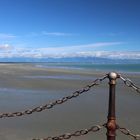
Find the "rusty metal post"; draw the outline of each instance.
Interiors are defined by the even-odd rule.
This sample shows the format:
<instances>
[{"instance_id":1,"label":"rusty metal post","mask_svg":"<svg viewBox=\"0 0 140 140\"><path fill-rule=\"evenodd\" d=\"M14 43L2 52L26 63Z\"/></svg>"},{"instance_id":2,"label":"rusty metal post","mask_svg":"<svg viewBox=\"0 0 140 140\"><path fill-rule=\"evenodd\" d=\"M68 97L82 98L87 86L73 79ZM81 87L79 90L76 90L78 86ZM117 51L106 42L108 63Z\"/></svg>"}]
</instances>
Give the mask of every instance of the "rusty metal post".
<instances>
[{"instance_id":1,"label":"rusty metal post","mask_svg":"<svg viewBox=\"0 0 140 140\"><path fill-rule=\"evenodd\" d=\"M115 108L115 92L116 80L118 77L117 73L111 72L108 74L109 82L109 99L108 114L108 120L106 125L107 131L107 140L115 140L116 136L116 131L117 127L116 123Z\"/></svg>"}]
</instances>

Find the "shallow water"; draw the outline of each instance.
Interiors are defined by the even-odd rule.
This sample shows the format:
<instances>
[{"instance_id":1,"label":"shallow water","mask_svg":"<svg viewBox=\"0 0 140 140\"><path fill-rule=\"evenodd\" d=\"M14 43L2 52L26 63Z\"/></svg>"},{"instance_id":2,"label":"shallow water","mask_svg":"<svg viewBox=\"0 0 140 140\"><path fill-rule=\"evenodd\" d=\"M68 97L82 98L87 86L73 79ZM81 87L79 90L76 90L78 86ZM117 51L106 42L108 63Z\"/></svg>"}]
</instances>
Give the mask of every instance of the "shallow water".
<instances>
[{"instance_id":1,"label":"shallow water","mask_svg":"<svg viewBox=\"0 0 140 140\"><path fill-rule=\"evenodd\" d=\"M119 63L114 63L116 62L112 63L108 64L109 63L97 63L99 64L89 62L85 63L83 62L79 63L81 62L77 63L59 63L55 62L57 63L38 63L36 64L34 63L36 67L57 68L55 69L59 68L72 69L76 69L78 70L83 69L88 70L103 71L112 71L123 72L127 73L125 72L131 73L131 72L135 73L133 72L140 74L140 64L127 63L123 64Z\"/></svg>"},{"instance_id":2,"label":"shallow water","mask_svg":"<svg viewBox=\"0 0 140 140\"><path fill-rule=\"evenodd\" d=\"M22 78L27 78L31 79L29 78L34 79L60 79L63 80L61 79L66 80L91 80L94 78L85 76L77 75L51 75L45 76L39 75L35 75L33 76L25 76Z\"/></svg>"}]
</instances>

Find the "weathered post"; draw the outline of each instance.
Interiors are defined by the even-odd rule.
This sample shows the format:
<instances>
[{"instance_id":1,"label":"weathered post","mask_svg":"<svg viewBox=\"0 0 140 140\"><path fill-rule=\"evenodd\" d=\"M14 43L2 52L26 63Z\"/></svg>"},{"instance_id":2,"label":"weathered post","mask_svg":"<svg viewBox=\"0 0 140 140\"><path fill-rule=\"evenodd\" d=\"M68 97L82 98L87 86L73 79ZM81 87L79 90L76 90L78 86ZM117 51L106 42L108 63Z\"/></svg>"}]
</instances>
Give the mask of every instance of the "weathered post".
<instances>
[{"instance_id":1,"label":"weathered post","mask_svg":"<svg viewBox=\"0 0 140 140\"><path fill-rule=\"evenodd\" d=\"M114 72L110 72L108 75L109 81L109 99L108 114L108 120L106 125L107 131L107 140L115 140L116 136L116 131L117 127L116 123L115 108L115 93L116 79L118 78L118 74Z\"/></svg>"}]
</instances>

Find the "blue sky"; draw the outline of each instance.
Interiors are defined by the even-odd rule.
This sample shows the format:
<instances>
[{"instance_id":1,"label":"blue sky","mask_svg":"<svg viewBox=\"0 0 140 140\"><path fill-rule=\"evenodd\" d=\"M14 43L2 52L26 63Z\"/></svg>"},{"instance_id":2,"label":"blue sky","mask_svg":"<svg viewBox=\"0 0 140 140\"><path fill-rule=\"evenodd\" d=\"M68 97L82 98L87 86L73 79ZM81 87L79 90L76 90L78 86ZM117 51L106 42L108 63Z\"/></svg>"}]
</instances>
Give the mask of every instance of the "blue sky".
<instances>
[{"instance_id":1,"label":"blue sky","mask_svg":"<svg viewBox=\"0 0 140 140\"><path fill-rule=\"evenodd\" d=\"M60 57L83 56L96 56L100 57L121 58L140 58L140 0L0 0L0 57L32 57L36 58L49 57Z\"/></svg>"}]
</instances>

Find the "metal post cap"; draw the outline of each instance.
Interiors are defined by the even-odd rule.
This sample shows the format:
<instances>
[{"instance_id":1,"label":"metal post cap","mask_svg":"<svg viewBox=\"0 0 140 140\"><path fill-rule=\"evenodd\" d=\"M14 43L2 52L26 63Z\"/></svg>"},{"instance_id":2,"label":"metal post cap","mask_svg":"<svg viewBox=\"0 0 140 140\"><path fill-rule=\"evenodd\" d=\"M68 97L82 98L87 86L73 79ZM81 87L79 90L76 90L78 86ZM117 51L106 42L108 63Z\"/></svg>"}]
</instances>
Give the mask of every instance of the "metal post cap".
<instances>
[{"instance_id":1,"label":"metal post cap","mask_svg":"<svg viewBox=\"0 0 140 140\"><path fill-rule=\"evenodd\" d=\"M117 79L118 76L117 73L113 72L110 72L108 75L108 77L111 79L115 79L113 80Z\"/></svg>"}]
</instances>

